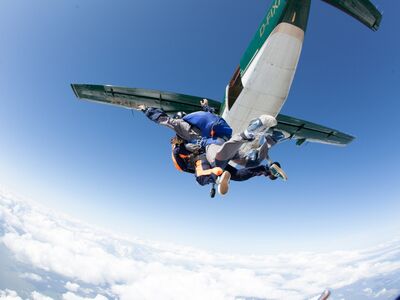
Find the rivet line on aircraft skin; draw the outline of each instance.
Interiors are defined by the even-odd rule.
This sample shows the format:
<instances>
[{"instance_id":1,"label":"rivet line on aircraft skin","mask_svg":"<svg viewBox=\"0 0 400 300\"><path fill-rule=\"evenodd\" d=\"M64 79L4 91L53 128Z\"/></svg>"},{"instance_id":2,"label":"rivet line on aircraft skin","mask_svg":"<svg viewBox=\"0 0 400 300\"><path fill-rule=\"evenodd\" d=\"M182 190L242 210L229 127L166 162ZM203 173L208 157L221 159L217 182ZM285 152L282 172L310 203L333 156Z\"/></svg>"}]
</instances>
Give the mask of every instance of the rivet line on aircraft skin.
<instances>
[{"instance_id":1,"label":"rivet line on aircraft skin","mask_svg":"<svg viewBox=\"0 0 400 300\"><path fill-rule=\"evenodd\" d=\"M115 92L113 93L121 96L127 96L127 97L131 96L130 94L126 93L119 92ZM182 104L182 102L167 100L161 98L161 101L166 102L164 101L169 101L173 103L177 103ZM197 108L199 106L189 103L184 103L185 105L190 106ZM142 96L142 98L153 99L150 97ZM110 101L113 101L113 99L110 99ZM125 100L123 101L127 101L129 100Z\"/></svg>"}]
</instances>

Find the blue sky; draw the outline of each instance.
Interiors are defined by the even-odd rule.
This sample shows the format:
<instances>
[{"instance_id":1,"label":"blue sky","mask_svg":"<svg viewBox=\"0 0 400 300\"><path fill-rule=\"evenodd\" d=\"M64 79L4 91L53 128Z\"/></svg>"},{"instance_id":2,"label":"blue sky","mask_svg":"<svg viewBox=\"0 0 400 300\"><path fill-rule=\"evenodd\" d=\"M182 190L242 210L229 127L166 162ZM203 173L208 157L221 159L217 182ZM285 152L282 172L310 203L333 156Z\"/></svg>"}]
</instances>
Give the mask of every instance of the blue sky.
<instances>
[{"instance_id":1,"label":"blue sky","mask_svg":"<svg viewBox=\"0 0 400 300\"><path fill-rule=\"evenodd\" d=\"M372 244L395 237L400 227L398 219L400 190L398 125L400 64L397 14L400 4L394 1L375 1L385 13L380 31L374 33L344 14L320 1L314 1L299 67L291 92L282 112L351 133L358 138L347 149L311 144L298 148L292 143L282 144L272 151L271 156L282 163L290 178L288 182L270 182L261 177L244 183L234 184L228 197L212 199L208 198L208 189L197 186L192 176L178 173L170 162L169 131L151 123L138 113L132 114L127 110L77 101L70 88L69 83L92 83L168 90L222 100L225 87L268 6L270 1L112 1L36 1L32 3L5 0L1 2L0 19L0 138L0 185L76 217L117 231L151 239L173 242L214 250L250 253L265 253L298 250L340 249Z\"/></svg>"}]
</instances>

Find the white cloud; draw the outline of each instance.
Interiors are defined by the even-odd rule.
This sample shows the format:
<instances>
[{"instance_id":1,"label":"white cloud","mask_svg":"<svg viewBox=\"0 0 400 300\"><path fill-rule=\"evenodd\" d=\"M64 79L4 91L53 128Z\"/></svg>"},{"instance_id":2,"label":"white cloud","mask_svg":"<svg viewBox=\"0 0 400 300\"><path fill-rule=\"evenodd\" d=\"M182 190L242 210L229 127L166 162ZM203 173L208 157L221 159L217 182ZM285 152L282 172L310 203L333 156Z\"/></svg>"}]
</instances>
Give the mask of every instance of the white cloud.
<instances>
[{"instance_id":1,"label":"white cloud","mask_svg":"<svg viewBox=\"0 0 400 300\"><path fill-rule=\"evenodd\" d=\"M95 296L95 298L86 297L82 297L75 294L71 292L68 292L64 294L63 293L62 298L64 300L108 300L108 298L104 296L99 294Z\"/></svg>"},{"instance_id":2,"label":"white cloud","mask_svg":"<svg viewBox=\"0 0 400 300\"><path fill-rule=\"evenodd\" d=\"M367 289L362 290L366 293L364 294L373 298L380 298L383 296L384 296L389 299L391 299L400 293L398 289L389 289L383 288L376 292L372 291L374 290L370 288L365 288Z\"/></svg>"},{"instance_id":3,"label":"white cloud","mask_svg":"<svg viewBox=\"0 0 400 300\"><path fill-rule=\"evenodd\" d=\"M46 296L36 291L35 291L31 293L32 299L33 300L53 300L53 298Z\"/></svg>"},{"instance_id":4,"label":"white cloud","mask_svg":"<svg viewBox=\"0 0 400 300\"><path fill-rule=\"evenodd\" d=\"M77 292L80 286L78 284L70 282L69 280L65 285L65 288L70 291L73 292Z\"/></svg>"},{"instance_id":5,"label":"white cloud","mask_svg":"<svg viewBox=\"0 0 400 300\"><path fill-rule=\"evenodd\" d=\"M366 288L362 290L364 291L362 292L364 292L366 296L370 296L373 295L373 290L370 288Z\"/></svg>"},{"instance_id":6,"label":"white cloud","mask_svg":"<svg viewBox=\"0 0 400 300\"><path fill-rule=\"evenodd\" d=\"M7 289L5 290L0 290L0 300L22 300L22 298L18 296L17 292L12 290Z\"/></svg>"},{"instance_id":7,"label":"white cloud","mask_svg":"<svg viewBox=\"0 0 400 300\"><path fill-rule=\"evenodd\" d=\"M71 282L79 281L81 286L100 286L102 290L96 290L97 300L106 299L99 294L105 294L111 298L132 299L231 299L238 297L250 297L274 299L301 299L314 297L327 287L338 289L354 284L359 281L389 275L400 271L400 241L396 241L371 249L360 251L340 251L328 253L310 253L306 252L275 255L255 256L232 255L211 253L187 247L161 244L135 239L129 239L116 236L40 207L35 204L13 199L0 194L0 223L6 233L0 239L14 254L18 260L43 270L64 276L70 280L64 287L70 291L62 295L64 299L87 299L73 293L79 290L80 286ZM372 294L382 298L385 292L376 293ZM364 289L365 295L370 292Z\"/></svg>"},{"instance_id":8,"label":"white cloud","mask_svg":"<svg viewBox=\"0 0 400 300\"><path fill-rule=\"evenodd\" d=\"M400 292L399 289L388 289L388 290L385 288L383 289L377 293L375 297L377 298L381 296L382 295L389 296L387 297L393 298L399 295Z\"/></svg>"},{"instance_id":9,"label":"white cloud","mask_svg":"<svg viewBox=\"0 0 400 300\"><path fill-rule=\"evenodd\" d=\"M40 282L44 280L43 279L40 275L32 273L24 273L20 275L21 278L28 279L36 282Z\"/></svg>"}]
</instances>

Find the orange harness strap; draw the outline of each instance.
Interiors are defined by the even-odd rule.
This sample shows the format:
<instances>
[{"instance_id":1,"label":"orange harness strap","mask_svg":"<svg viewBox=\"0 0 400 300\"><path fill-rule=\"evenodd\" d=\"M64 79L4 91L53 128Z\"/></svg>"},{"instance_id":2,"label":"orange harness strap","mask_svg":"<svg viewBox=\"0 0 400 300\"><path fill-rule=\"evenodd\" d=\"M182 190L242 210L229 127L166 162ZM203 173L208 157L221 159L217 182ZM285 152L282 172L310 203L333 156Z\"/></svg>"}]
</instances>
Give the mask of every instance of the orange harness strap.
<instances>
[{"instance_id":1,"label":"orange harness strap","mask_svg":"<svg viewBox=\"0 0 400 300\"><path fill-rule=\"evenodd\" d=\"M183 171L178 164L174 156L173 149L172 149L171 153L171 157L174 165L177 170L182 172Z\"/></svg>"},{"instance_id":2,"label":"orange harness strap","mask_svg":"<svg viewBox=\"0 0 400 300\"><path fill-rule=\"evenodd\" d=\"M223 170L219 167L215 167L210 169L204 170L202 166L202 162L201 160L197 160L196 163L196 176L208 176L212 174L219 176L223 173Z\"/></svg>"},{"instance_id":3,"label":"orange harness strap","mask_svg":"<svg viewBox=\"0 0 400 300\"><path fill-rule=\"evenodd\" d=\"M211 137L214 137L215 133L215 132L212 128L211 130L211 134L210 132Z\"/></svg>"}]
</instances>

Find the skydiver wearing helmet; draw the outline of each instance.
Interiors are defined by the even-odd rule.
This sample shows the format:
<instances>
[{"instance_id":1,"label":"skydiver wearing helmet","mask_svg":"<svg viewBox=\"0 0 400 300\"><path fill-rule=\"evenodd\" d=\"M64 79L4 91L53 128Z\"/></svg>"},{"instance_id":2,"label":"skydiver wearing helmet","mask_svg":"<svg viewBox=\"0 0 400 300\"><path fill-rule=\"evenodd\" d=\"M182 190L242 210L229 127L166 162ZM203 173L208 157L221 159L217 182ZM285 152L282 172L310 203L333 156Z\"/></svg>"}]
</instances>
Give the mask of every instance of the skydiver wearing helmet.
<instances>
[{"instance_id":1,"label":"skydiver wearing helmet","mask_svg":"<svg viewBox=\"0 0 400 300\"><path fill-rule=\"evenodd\" d=\"M193 153L187 150L185 145L185 141L177 136L171 139L172 153L172 160L177 170L184 172L191 173L196 175L196 180L201 186L218 183L218 176L222 174L223 176L223 170L217 166L213 168L206 158L205 153L201 154ZM277 179L267 165L259 165L252 167L242 168L238 169L228 164L227 164L224 170L229 172L230 180L237 181L244 181L256 176L265 176L273 180ZM218 188L220 193L226 194L228 182L227 183L225 178L220 178ZM222 192L226 190L226 192Z\"/></svg>"},{"instance_id":2,"label":"skydiver wearing helmet","mask_svg":"<svg viewBox=\"0 0 400 300\"><path fill-rule=\"evenodd\" d=\"M277 125L277 121L273 116L267 115L261 115L260 117L250 122L249 126L244 132L237 134L227 141L221 144L219 143L214 143L210 144L205 147L206 158L209 164L215 169L221 168L224 171L218 179L218 190L221 195L227 194L229 188L229 184L232 174L229 170L229 161L237 159L241 159L239 151L240 147L246 142L253 141L257 133L266 131ZM280 177L286 179L286 175L278 163L274 163L266 169L264 175L276 177ZM243 170L250 170L253 168L246 168Z\"/></svg>"},{"instance_id":3,"label":"skydiver wearing helmet","mask_svg":"<svg viewBox=\"0 0 400 300\"><path fill-rule=\"evenodd\" d=\"M143 105L138 107L150 120L174 130L183 142L179 147L173 146L172 157L177 168L183 171L196 174L196 180L202 185L213 183L217 181L220 194L226 194L228 191L230 179L240 181L246 180L252 177L260 175L270 176L270 178L283 177L284 173L277 164L272 164L267 170L266 167L256 168L237 169L227 164L231 159L235 159L244 161L249 158L240 156L239 149L243 144L254 139L255 133L267 129L276 125L276 121L274 117L265 115L253 121L245 132L232 137L232 130L225 120L219 116L215 115L213 109L208 106L208 100L204 99L200 103L204 111L195 112L188 115L182 113L178 113L173 117L169 117L163 110L156 108L148 108ZM258 163L252 165L258 167L260 162L267 156L267 145L265 145L265 157L258 157ZM195 163L186 161L191 157L197 157Z\"/></svg>"}]
</instances>

